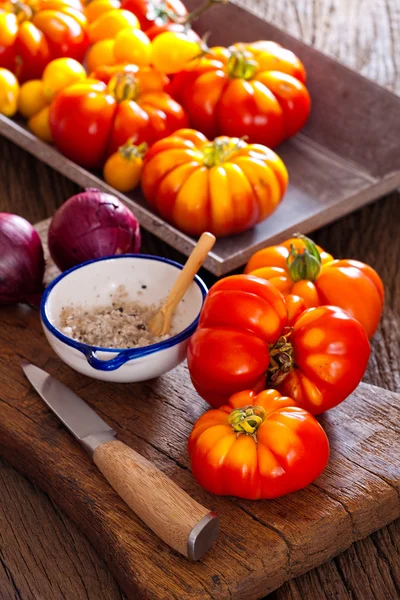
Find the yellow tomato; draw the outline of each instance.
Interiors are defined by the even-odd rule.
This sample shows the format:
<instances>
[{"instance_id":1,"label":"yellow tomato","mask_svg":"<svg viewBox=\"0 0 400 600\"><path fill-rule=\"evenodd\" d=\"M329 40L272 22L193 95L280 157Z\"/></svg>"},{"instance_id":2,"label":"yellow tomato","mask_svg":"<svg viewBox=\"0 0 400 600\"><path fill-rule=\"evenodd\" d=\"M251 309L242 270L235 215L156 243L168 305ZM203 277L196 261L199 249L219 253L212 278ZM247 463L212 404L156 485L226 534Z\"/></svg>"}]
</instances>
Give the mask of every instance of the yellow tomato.
<instances>
[{"instance_id":1,"label":"yellow tomato","mask_svg":"<svg viewBox=\"0 0 400 600\"><path fill-rule=\"evenodd\" d=\"M7 12L0 10L0 46L10 46L14 43L18 33L18 20L16 15L12 12Z\"/></svg>"},{"instance_id":2,"label":"yellow tomato","mask_svg":"<svg viewBox=\"0 0 400 600\"><path fill-rule=\"evenodd\" d=\"M86 63L89 74L90 73L96 70L98 67L112 65L116 64L114 52L114 47L115 41L112 39L105 39L97 42L90 48L87 54L86 59Z\"/></svg>"},{"instance_id":3,"label":"yellow tomato","mask_svg":"<svg viewBox=\"0 0 400 600\"><path fill-rule=\"evenodd\" d=\"M88 29L89 40L94 43L100 40L114 38L121 31L127 28L131 29L136 28L140 28L139 22L136 16L132 13L126 10L120 9L114 9L99 16L96 20L89 24Z\"/></svg>"},{"instance_id":4,"label":"yellow tomato","mask_svg":"<svg viewBox=\"0 0 400 600\"><path fill-rule=\"evenodd\" d=\"M47 65L42 75L43 89L43 93L45 97L50 103L59 91L72 84L84 80L86 77L86 72L83 66L77 61L74 59L65 57L53 60Z\"/></svg>"},{"instance_id":5,"label":"yellow tomato","mask_svg":"<svg viewBox=\"0 0 400 600\"><path fill-rule=\"evenodd\" d=\"M12 117L17 111L19 91L19 85L17 80L13 73L6 69L0 67L0 113L8 117Z\"/></svg>"},{"instance_id":6,"label":"yellow tomato","mask_svg":"<svg viewBox=\"0 0 400 600\"><path fill-rule=\"evenodd\" d=\"M147 66L150 64L151 60L152 47L151 42L147 35L141 29L126 29L120 32L119 32L115 39L114 54L116 59L116 63L128 63L140 66Z\"/></svg>"},{"instance_id":7,"label":"yellow tomato","mask_svg":"<svg viewBox=\"0 0 400 600\"><path fill-rule=\"evenodd\" d=\"M41 139L46 142L51 142L52 140L51 132L50 128L49 119L50 106L46 106L39 112L30 118L28 122L28 127L35 135Z\"/></svg>"},{"instance_id":8,"label":"yellow tomato","mask_svg":"<svg viewBox=\"0 0 400 600\"><path fill-rule=\"evenodd\" d=\"M18 106L18 111L24 118L28 119L42 110L48 103L48 102L44 95L42 81L40 80L30 80L21 85Z\"/></svg>"},{"instance_id":9,"label":"yellow tomato","mask_svg":"<svg viewBox=\"0 0 400 600\"><path fill-rule=\"evenodd\" d=\"M184 69L191 60L201 55L201 47L198 42L190 40L187 35L182 33L168 32L163 32L152 41L152 63L160 72L168 74L174 74Z\"/></svg>"},{"instance_id":10,"label":"yellow tomato","mask_svg":"<svg viewBox=\"0 0 400 600\"><path fill-rule=\"evenodd\" d=\"M91 0L85 9L85 14L88 21L90 23L97 19L101 15L111 11L112 10L120 8L120 4L119 0Z\"/></svg>"},{"instance_id":11,"label":"yellow tomato","mask_svg":"<svg viewBox=\"0 0 400 600\"><path fill-rule=\"evenodd\" d=\"M133 190L139 184L143 165L143 157L147 150L147 144L145 143L136 146L129 141L118 149L119 150L110 156L107 160L104 166L103 173L105 181L119 191L126 192Z\"/></svg>"}]
</instances>

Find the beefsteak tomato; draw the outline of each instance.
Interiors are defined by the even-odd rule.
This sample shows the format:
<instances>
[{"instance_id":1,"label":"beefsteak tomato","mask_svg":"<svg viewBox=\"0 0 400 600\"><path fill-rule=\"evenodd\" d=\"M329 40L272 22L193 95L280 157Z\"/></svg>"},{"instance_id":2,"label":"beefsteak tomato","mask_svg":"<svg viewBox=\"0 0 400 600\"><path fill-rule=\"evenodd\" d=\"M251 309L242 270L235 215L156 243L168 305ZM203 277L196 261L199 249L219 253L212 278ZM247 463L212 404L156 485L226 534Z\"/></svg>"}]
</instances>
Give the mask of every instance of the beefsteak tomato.
<instances>
[{"instance_id":1,"label":"beefsteak tomato","mask_svg":"<svg viewBox=\"0 0 400 600\"><path fill-rule=\"evenodd\" d=\"M188 234L197 236L207 230L218 236L224 236L243 231L250 228L267 217L275 210L282 198L286 189L288 176L284 164L272 150L260 145L250 145L237 138L220 137L211 142L206 139L204 135L194 130L188 129L175 132L171 137L158 141L146 154L142 177L142 189L148 203L166 219Z\"/></svg>"},{"instance_id":2,"label":"beefsteak tomato","mask_svg":"<svg viewBox=\"0 0 400 600\"><path fill-rule=\"evenodd\" d=\"M83 61L89 42L86 30L86 18L83 13L83 8L79 0L26 0L22 2L15 0L0 1L0 67L8 68L16 75L20 82L40 78L46 65L55 58L65 57L74 58L79 62Z\"/></svg>"},{"instance_id":3,"label":"beefsteak tomato","mask_svg":"<svg viewBox=\"0 0 400 600\"><path fill-rule=\"evenodd\" d=\"M50 126L54 143L67 157L88 168L97 168L102 166L109 155L116 152L129 138L134 145L144 142L151 143L187 125L187 118L181 106L160 88L160 78L149 76L149 67L142 72L138 67L131 66L124 71L113 75L107 85L102 81L90 80L70 86L58 94L50 107Z\"/></svg>"},{"instance_id":4,"label":"beefsteak tomato","mask_svg":"<svg viewBox=\"0 0 400 600\"><path fill-rule=\"evenodd\" d=\"M276 498L303 488L316 479L326 466L329 456L329 445L327 437L321 426L310 413L298 407L291 398L282 396L275 389L269 389L257 394L253 391L243 391L232 396L226 405L217 410L211 410L202 415L195 424L188 442L192 473L199 484L212 493L220 495L230 495L252 500Z\"/></svg>"},{"instance_id":5,"label":"beefsteak tomato","mask_svg":"<svg viewBox=\"0 0 400 600\"><path fill-rule=\"evenodd\" d=\"M274 42L260 41L249 44L236 44L229 48L212 48L209 54L197 60L192 61L187 68L176 75L173 80L170 92L185 108L192 126L211 138L221 134L237 137L246 136L251 143L260 143L272 148L299 131L307 120L310 110L310 96L304 84L306 75L303 65L293 53Z\"/></svg>"},{"instance_id":6,"label":"beefsteak tomato","mask_svg":"<svg viewBox=\"0 0 400 600\"><path fill-rule=\"evenodd\" d=\"M293 398L299 406L317 415L342 402L357 386L365 372L370 352L369 342L364 329L358 321L338 307L323 306L306 310L289 327L286 304L283 295L268 281L249 275L235 275L220 280L210 289L202 309L198 328L190 340L188 350L188 365L193 384L200 395L215 408L225 404L231 394L250 388L259 391L268 385Z\"/></svg>"},{"instance_id":7,"label":"beefsteak tomato","mask_svg":"<svg viewBox=\"0 0 400 600\"><path fill-rule=\"evenodd\" d=\"M383 283L374 269L364 263L354 260L334 260L332 256L324 251L308 238L300 235L296 238L289 239L279 245L265 248L255 253L247 264L245 272L269 280L285 295L295 295L303 298L307 308L327 304L337 306L345 310L362 324L369 338L373 336L379 323L383 307L384 295Z\"/></svg>"}]
</instances>

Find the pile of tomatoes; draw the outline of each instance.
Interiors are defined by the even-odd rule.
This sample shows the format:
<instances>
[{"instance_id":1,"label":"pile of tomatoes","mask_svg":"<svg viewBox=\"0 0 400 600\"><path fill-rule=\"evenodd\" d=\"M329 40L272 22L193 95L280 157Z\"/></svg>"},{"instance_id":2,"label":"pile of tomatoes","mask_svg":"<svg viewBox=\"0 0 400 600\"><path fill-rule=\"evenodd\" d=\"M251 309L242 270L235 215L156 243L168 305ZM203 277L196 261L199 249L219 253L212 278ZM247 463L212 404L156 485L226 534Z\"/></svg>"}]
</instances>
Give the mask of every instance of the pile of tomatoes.
<instances>
[{"instance_id":1,"label":"pile of tomatoes","mask_svg":"<svg viewBox=\"0 0 400 600\"><path fill-rule=\"evenodd\" d=\"M210 492L253 499L278 497L306 486L322 473L329 459L329 443L321 425L314 417L336 406L352 393L364 375L370 353L369 339L377 328L383 307L384 293L381 279L370 266L355 260L336 260L306 237L300 235L279 245L264 248L251 257L243 274L220 279L208 292L200 317L199 326L189 342L188 365L192 381L197 391L214 409L205 413L195 424L189 440L193 476Z\"/></svg>"},{"instance_id":2,"label":"pile of tomatoes","mask_svg":"<svg viewBox=\"0 0 400 600\"><path fill-rule=\"evenodd\" d=\"M34 134L47 143L52 143L68 158L88 169L102 170L105 181L120 191L129 192L142 181L143 193L149 204L167 220L186 233L198 236L205 228L220 237L245 231L272 214L284 197L288 176L285 166L272 149L301 130L310 113L310 98L305 83L307 73L298 57L275 42L236 43L229 47L210 47L192 28L192 24L202 12L215 4L225 4L228 0L207 0L190 14L180 0L0 0L0 112L11 117L18 111Z\"/></svg>"}]
</instances>

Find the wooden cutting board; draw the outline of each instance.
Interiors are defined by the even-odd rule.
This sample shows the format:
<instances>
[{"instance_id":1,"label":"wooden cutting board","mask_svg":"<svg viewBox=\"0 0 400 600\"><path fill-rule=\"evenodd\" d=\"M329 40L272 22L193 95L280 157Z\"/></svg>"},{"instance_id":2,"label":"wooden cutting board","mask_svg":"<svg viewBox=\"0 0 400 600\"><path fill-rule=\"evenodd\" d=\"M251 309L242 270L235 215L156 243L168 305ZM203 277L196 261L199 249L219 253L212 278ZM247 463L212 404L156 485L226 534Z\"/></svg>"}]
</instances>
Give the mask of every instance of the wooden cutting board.
<instances>
[{"instance_id":1,"label":"wooden cutting board","mask_svg":"<svg viewBox=\"0 0 400 600\"><path fill-rule=\"evenodd\" d=\"M92 380L71 370L54 355L42 332L38 312L26 306L0 308L0 455L45 490L90 539L93 545L105 559L129 597L160 600L187 599L258 599L288 580L326 561L360 539L400 516L400 395L362 383L352 396L320 419L330 439L331 457L327 468L320 478L305 490L274 501L250 501L212 496L199 487L191 476L186 444L192 425L207 407L192 388L186 365L156 380L140 384L110 384ZM18 361L23 357L69 385L118 431L119 438L151 460L198 501L221 515L221 534L209 553L199 563L190 563L163 544L128 508L109 486L85 453L44 404L24 377Z\"/></svg>"}]
</instances>

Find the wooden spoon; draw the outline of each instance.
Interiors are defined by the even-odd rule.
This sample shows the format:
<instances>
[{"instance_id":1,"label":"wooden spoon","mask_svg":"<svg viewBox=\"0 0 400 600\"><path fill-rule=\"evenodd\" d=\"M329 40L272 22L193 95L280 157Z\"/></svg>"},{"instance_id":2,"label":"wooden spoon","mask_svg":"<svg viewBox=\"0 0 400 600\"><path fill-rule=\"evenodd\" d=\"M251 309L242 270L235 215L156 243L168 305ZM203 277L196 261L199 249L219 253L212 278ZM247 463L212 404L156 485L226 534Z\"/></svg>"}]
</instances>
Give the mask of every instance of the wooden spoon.
<instances>
[{"instance_id":1,"label":"wooden spoon","mask_svg":"<svg viewBox=\"0 0 400 600\"><path fill-rule=\"evenodd\" d=\"M215 236L208 232L204 232L199 239L197 244L191 253L185 265L171 290L167 299L157 314L152 319L149 323L148 328L154 336L166 335L170 331L173 312L191 284L195 275L203 263L216 240Z\"/></svg>"}]
</instances>

